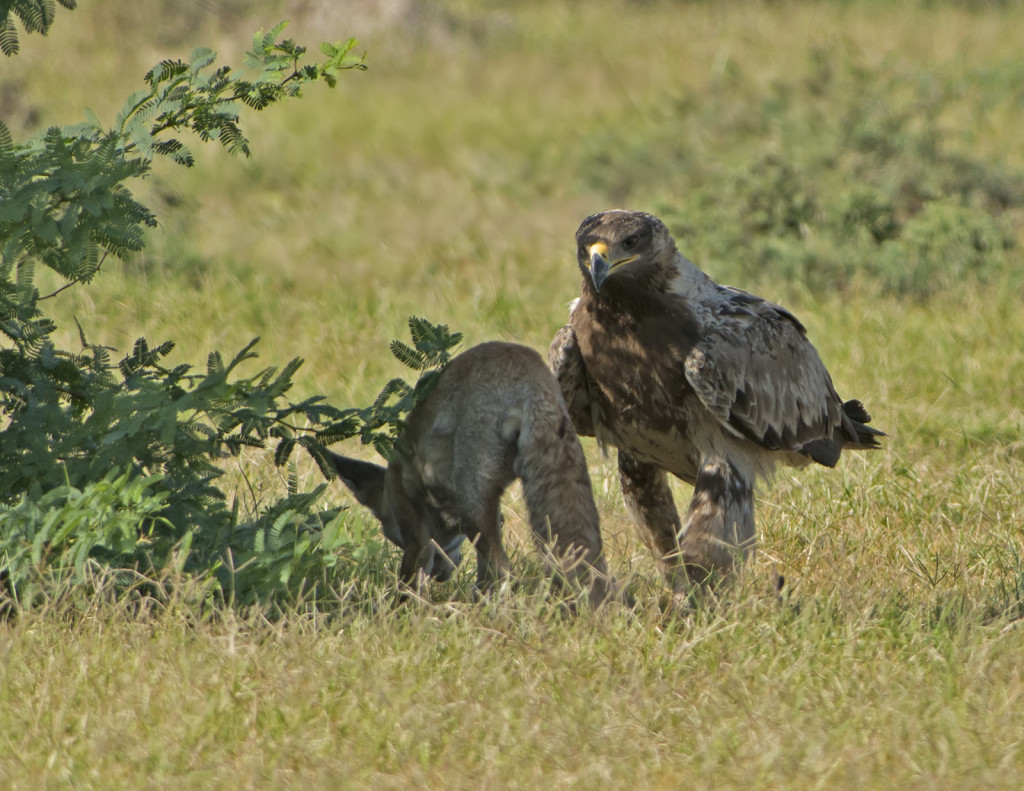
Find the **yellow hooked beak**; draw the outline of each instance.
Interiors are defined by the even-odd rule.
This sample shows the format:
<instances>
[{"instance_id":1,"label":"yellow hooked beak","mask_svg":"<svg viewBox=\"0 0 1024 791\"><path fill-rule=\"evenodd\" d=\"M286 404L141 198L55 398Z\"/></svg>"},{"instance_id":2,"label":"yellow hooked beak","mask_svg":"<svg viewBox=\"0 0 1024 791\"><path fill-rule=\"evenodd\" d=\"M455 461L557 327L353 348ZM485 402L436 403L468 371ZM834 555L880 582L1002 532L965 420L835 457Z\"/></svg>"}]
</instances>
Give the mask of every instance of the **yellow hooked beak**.
<instances>
[{"instance_id":1,"label":"yellow hooked beak","mask_svg":"<svg viewBox=\"0 0 1024 791\"><path fill-rule=\"evenodd\" d=\"M616 269L623 265L634 261L638 256L634 255L609 262L609 246L604 242L596 242L588 248L589 256L589 269L590 277L596 291L600 291L602 285L610 274Z\"/></svg>"}]
</instances>

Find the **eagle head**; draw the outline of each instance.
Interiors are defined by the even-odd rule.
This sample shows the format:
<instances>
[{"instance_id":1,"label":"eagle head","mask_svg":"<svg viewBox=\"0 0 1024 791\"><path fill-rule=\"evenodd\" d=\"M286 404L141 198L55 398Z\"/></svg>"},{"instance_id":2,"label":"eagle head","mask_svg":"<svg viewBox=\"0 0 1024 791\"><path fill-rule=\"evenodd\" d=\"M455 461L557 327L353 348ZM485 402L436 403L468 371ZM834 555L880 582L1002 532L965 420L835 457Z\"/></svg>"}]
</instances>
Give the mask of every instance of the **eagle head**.
<instances>
[{"instance_id":1,"label":"eagle head","mask_svg":"<svg viewBox=\"0 0 1024 791\"><path fill-rule=\"evenodd\" d=\"M621 272L643 277L649 277L672 267L676 251L676 246L666 226L656 217L648 213L619 210L609 210L587 217L581 224L576 234L578 264L585 278L598 293L609 278Z\"/></svg>"}]
</instances>

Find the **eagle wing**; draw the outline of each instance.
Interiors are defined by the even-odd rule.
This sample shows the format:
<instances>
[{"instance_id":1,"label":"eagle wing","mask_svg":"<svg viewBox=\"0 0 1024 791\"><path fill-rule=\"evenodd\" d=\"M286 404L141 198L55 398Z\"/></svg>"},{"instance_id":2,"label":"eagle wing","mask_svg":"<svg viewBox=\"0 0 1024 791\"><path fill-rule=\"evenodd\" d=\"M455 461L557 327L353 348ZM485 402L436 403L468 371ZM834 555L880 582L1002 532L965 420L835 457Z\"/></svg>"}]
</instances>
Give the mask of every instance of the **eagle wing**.
<instances>
[{"instance_id":1,"label":"eagle wing","mask_svg":"<svg viewBox=\"0 0 1024 791\"><path fill-rule=\"evenodd\" d=\"M565 404L577 434L584 436L595 436L590 389L590 379L584 364L573 328L567 324L557 331L549 348L548 364L559 384Z\"/></svg>"},{"instance_id":2,"label":"eagle wing","mask_svg":"<svg viewBox=\"0 0 1024 791\"><path fill-rule=\"evenodd\" d=\"M708 323L698 343L690 350L685 361L686 379L702 402L731 434L744 437L769 450L799 451L826 465L834 466L844 444L836 434L843 422L842 403L817 352L806 336L804 326L790 313L779 306L736 288L719 287L716 300L709 304Z\"/></svg>"}]
</instances>

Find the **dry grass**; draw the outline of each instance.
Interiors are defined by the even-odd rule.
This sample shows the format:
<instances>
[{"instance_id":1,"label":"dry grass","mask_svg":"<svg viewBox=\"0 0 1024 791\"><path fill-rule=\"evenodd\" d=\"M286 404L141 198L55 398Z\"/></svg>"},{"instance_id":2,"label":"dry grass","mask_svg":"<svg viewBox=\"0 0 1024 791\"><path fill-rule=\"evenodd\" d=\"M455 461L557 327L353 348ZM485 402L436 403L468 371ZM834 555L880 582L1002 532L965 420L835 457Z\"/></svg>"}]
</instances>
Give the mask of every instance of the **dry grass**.
<instances>
[{"instance_id":1,"label":"dry grass","mask_svg":"<svg viewBox=\"0 0 1024 791\"><path fill-rule=\"evenodd\" d=\"M1 770L10 788L270 788L547 787L858 788L890 783L902 788L1014 788L1020 768L1023 629L955 609L930 614L901 607L876 584L853 599L838 590L800 598L800 605L781 606L752 592L714 611L679 620L617 612L570 622L540 600L523 596L487 607L433 606L354 618L290 617L275 625L239 616L201 625L180 611L142 618L110 607L82 613L46 612L5 628Z\"/></svg>"}]
</instances>

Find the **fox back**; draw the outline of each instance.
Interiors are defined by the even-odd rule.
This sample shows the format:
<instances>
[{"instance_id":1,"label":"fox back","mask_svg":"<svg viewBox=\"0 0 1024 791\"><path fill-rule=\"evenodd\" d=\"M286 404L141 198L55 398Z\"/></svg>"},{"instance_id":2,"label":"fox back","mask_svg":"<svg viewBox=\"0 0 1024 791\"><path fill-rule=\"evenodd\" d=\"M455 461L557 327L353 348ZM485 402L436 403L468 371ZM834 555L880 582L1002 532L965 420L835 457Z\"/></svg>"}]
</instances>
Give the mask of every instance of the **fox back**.
<instances>
[{"instance_id":1,"label":"fox back","mask_svg":"<svg viewBox=\"0 0 1024 791\"><path fill-rule=\"evenodd\" d=\"M574 578L585 572L594 600L604 598L604 573L598 515L582 448L569 418L557 383L538 352L517 344L490 342L473 347L452 359L426 397L409 414L398 450L387 468L332 453L339 477L381 522L385 535L404 550L400 576L410 585L423 575L446 579L461 559L461 544L466 537L475 543L478 555L478 583L485 588L508 573L508 560L501 539L500 498L514 479L521 479L532 532L561 574Z\"/></svg>"}]
</instances>

